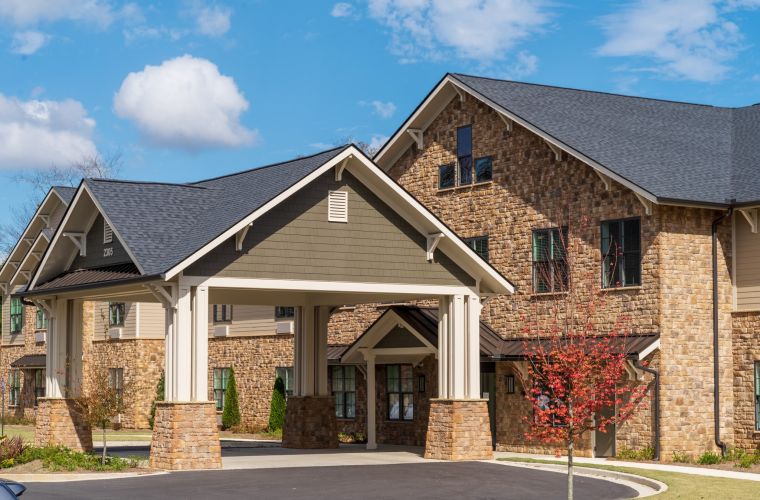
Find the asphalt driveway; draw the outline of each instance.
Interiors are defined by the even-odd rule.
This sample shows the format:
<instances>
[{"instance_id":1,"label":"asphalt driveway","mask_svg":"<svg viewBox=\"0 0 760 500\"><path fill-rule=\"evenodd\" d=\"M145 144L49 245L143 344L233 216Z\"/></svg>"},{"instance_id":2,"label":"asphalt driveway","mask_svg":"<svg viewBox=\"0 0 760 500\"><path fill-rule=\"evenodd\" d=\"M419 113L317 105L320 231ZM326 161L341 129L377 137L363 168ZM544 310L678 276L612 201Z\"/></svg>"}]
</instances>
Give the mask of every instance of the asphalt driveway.
<instances>
[{"instance_id":1,"label":"asphalt driveway","mask_svg":"<svg viewBox=\"0 0 760 500\"><path fill-rule=\"evenodd\" d=\"M393 465L288 468L183 472L145 477L61 483L33 483L22 497L26 500L43 499L102 499L109 500L162 499L172 498L183 499L197 498L208 499L267 498L290 499L353 499L361 498L384 499L414 498L499 499L542 500L566 498L566 477L562 474L481 462L430 462ZM576 497L588 500L630 498L637 494L634 490L626 486L591 478L575 477Z\"/></svg>"}]
</instances>

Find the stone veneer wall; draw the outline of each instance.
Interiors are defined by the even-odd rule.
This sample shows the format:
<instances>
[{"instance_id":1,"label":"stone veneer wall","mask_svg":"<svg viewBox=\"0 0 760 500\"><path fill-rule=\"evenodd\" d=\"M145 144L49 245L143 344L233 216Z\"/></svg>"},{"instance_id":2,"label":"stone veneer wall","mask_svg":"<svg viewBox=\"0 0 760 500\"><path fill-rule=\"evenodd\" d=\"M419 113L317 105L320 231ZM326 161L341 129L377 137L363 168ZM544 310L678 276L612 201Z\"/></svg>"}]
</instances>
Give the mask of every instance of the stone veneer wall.
<instances>
[{"instance_id":1,"label":"stone veneer wall","mask_svg":"<svg viewBox=\"0 0 760 500\"><path fill-rule=\"evenodd\" d=\"M156 414L150 453L150 467L168 470L221 469L221 451L214 404L209 402L180 403L176 402L158 402L156 406Z\"/></svg>"},{"instance_id":2,"label":"stone veneer wall","mask_svg":"<svg viewBox=\"0 0 760 500\"><path fill-rule=\"evenodd\" d=\"M487 400L451 400L433 399L430 405L430 416L427 431L424 457L429 459L450 460L487 460L493 458L492 440L489 422Z\"/></svg>"},{"instance_id":3,"label":"stone veneer wall","mask_svg":"<svg viewBox=\"0 0 760 500\"><path fill-rule=\"evenodd\" d=\"M235 373L241 417L241 427L250 430L259 430L268 426L272 391L274 387L276 367L293 367L293 334L266 336L213 338L209 340L209 400L213 400L213 369L232 367Z\"/></svg>"},{"instance_id":4,"label":"stone veneer wall","mask_svg":"<svg viewBox=\"0 0 760 500\"><path fill-rule=\"evenodd\" d=\"M654 376L644 372L641 380L648 385L647 392L640 405L628 420L617 426L616 433L616 450L619 454L622 449L641 450L649 446L654 447ZM654 352L643 361L651 368L661 370L660 355L659 351ZM626 380L631 385L640 383Z\"/></svg>"},{"instance_id":5,"label":"stone veneer wall","mask_svg":"<svg viewBox=\"0 0 760 500\"><path fill-rule=\"evenodd\" d=\"M39 404L34 444L36 446L62 445L76 451L92 451L92 430L90 424L85 420L79 407L76 402L70 399L56 398L40 398Z\"/></svg>"},{"instance_id":6,"label":"stone veneer wall","mask_svg":"<svg viewBox=\"0 0 760 500\"><path fill-rule=\"evenodd\" d=\"M755 397L754 363L760 360L760 313L756 312L733 313L733 324L734 342L733 346L734 372L733 383L734 401L734 443L736 447L748 451L760 449L760 430L756 430L756 423L754 396Z\"/></svg>"},{"instance_id":7,"label":"stone veneer wall","mask_svg":"<svg viewBox=\"0 0 760 500\"><path fill-rule=\"evenodd\" d=\"M292 396L288 398L283 431L282 448L309 449L323 449L338 448L338 429L335 414L335 404L332 396Z\"/></svg>"}]
</instances>

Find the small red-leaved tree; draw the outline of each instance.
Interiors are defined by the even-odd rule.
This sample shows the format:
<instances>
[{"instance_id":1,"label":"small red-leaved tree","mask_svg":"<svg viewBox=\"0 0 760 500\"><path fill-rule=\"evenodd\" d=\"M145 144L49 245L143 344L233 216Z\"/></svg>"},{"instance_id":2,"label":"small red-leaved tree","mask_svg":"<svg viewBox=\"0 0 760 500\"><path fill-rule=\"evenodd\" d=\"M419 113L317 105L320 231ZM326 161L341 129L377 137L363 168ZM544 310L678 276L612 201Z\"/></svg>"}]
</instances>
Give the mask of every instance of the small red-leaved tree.
<instances>
[{"instance_id":1,"label":"small red-leaved tree","mask_svg":"<svg viewBox=\"0 0 760 500\"><path fill-rule=\"evenodd\" d=\"M608 425L621 423L628 418L643 398L646 388L643 384L632 386L624 382L627 361L625 348L627 333L623 320L609 318L605 311L605 294L594 271L575 268L574 261L582 252L581 238L564 228L537 235L544 240L533 242L534 290L554 293L548 302L543 301L544 311L535 310L534 318L525 321L525 350L528 363L528 380L523 381L526 398L530 401L533 411L525 420L528 425L527 438L545 444L564 445L568 456L568 499L573 499L573 456L575 448L590 431L599 430L605 432ZM615 408L613 416L605 417L601 411L606 408ZM604 260L614 267L615 254Z\"/></svg>"}]
</instances>

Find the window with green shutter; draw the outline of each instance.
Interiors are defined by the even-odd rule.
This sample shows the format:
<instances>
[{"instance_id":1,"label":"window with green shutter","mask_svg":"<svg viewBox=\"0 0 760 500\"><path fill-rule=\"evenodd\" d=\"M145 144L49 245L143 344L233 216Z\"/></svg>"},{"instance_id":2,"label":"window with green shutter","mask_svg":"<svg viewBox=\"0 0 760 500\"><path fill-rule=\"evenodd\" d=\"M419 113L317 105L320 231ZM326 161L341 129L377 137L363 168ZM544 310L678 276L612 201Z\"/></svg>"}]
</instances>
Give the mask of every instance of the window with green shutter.
<instances>
[{"instance_id":1,"label":"window with green shutter","mask_svg":"<svg viewBox=\"0 0 760 500\"><path fill-rule=\"evenodd\" d=\"M20 298L16 297L12 297L10 305L10 334L16 334L21 332L23 327L23 304Z\"/></svg>"},{"instance_id":2,"label":"window with green shutter","mask_svg":"<svg viewBox=\"0 0 760 500\"><path fill-rule=\"evenodd\" d=\"M35 330L47 330L48 326L48 320L45 312L42 308L37 308L36 312L35 325Z\"/></svg>"},{"instance_id":3,"label":"window with green shutter","mask_svg":"<svg viewBox=\"0 0 760 500\"><path fill-rule=\"evenodd\" d=\"M109 326L114 327L124 326L126 308L125 307L125 303L109 303Z\"/></svg>"},{"instance_id":4,"label":"window with green shutter","mask_svg":"<svg viewBox=\"0 0 760 500\"><path fill-rule=\"evenodd\" d=\"M641 259L640 222L639 218L606 221L601 224L601 251L603 260L602 279L602 285L606 288L637 286L641 284Z\"/></svg>"},{"instance_id":5,"label":"window with green shutter","mask_svg":"<svg viewBox=\"0 0 760 500\"><path fill-rule=\"evenodd\" d=\"M213 388L214 398L216 405L216 411L222 411L224 407L224 398L230 374L230 368L213 368Z\"/></svg>"},{"instance_id":6,"label":"window with green shutter","mask_svg":"<svg viewBox=\"0 0 760 500\"><path fill-rule=\"evenodd\" d=\"M471 248L482 258L486 261L490 260L489 259L489 239L487 235L481 236L469 238L465 238L463 241Z\"/></svg>"},{"instance_id":7,"label":"window with green shutter","mask_svg":"<svg viewBox=\"0 0 760 500\"><path fill-rule=\"evenodd\" d=\"M565 226L561 228L550 228L534 230L532 234L532 255L533 289L534 293L545 293L567 291L569 284L569 270L567 264L566 244L568 236L568 228Z\"/></svg>"},{"instance_id":8,"label":"window with green shutter","mask_svg":"<svg viewBox=\"0 0 760 500\"><path fill-rule=\"evenodd\" d=\"M15 369L9 372L9 406L18 406L20 403L20 395L21 383L20 370Z\"/></svg>"}]
</instances>

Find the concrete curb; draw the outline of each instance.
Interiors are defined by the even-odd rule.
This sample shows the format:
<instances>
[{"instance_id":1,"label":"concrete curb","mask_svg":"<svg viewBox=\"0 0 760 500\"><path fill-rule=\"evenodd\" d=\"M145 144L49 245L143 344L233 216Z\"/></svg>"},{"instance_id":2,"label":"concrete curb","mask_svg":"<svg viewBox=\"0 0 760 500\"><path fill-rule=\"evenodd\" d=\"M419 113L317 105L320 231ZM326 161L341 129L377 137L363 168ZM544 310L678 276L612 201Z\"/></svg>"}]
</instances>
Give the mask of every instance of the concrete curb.
<instances>
[{"instance_id":1,"label":"concrete curb","mask_svg":"<svg viewBox=\"0 0 760 500\"><path fill-rule=\"evenodd\" d=\"M628 486L634 489L638 492L637 498L643 498L661 494L668 490L668 486L666 484L656 480L632 474L607 470L590 468L585 466L574 468L574 476L588 477L607 480ZM489 463L495 463L508 466L513 466L525 468L529 468L565 474L567 473L567 467L562 465L507 461L499 460L490 460Z\"/></svg>"},{"instance_id":2,"label":"concrete curb","mask_svg":"<svg viewBox=\"0 0 760 500\"><path fill-rule=\"evenodd\" d=\"M1 475L4 479L16 481L23 484L32 483L45 483L68 482L119 479L144 477L168 474L170 472L164 471L156 471L143 473L139 472L111 473L29 473L7 474Z\"/></svg>"}]
</instances>

